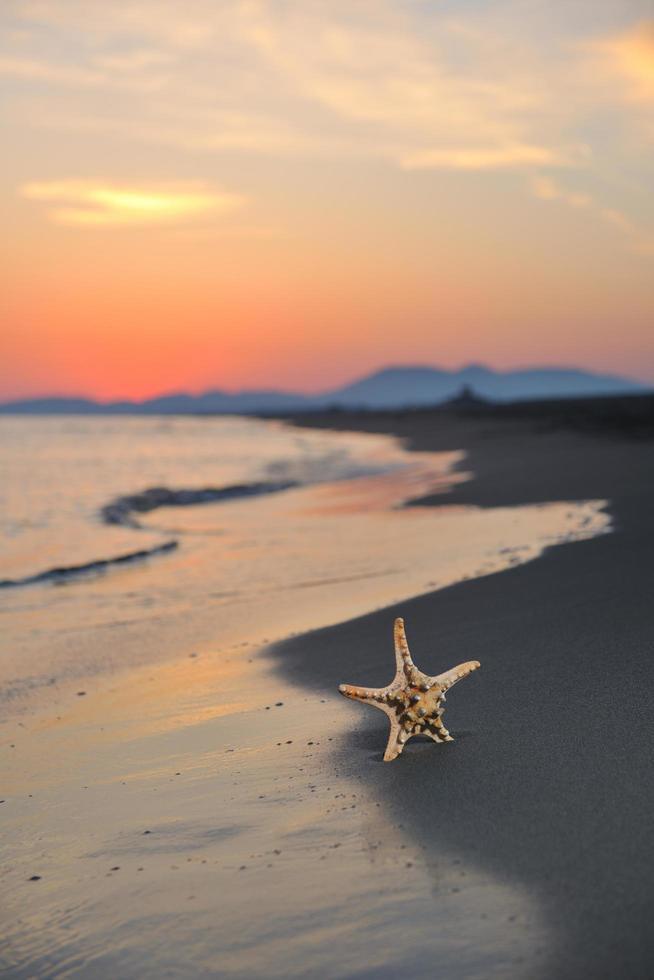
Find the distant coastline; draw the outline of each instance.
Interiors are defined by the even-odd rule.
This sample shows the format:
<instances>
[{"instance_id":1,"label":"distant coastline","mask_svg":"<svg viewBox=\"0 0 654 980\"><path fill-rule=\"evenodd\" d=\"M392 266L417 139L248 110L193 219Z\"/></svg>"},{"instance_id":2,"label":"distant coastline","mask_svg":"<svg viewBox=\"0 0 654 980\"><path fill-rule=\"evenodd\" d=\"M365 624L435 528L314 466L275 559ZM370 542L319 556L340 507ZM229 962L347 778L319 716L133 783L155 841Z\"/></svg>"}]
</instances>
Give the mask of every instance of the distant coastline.
<instances>
[{"instance_id":1,"label":"distant coastline","mask_svg":"<svg viewBox=\"0 0 654 980\"><path fill-rule=\"evenodd\" d=\"M376 372L345 386L314 395L272 390L246 390L233 393L211 390L201 394L175 393L140 401L123 400L107 402L67 396L52 396L0 402L0 414L106 414L110 415L205 414L271 414L336 408L350 410L367 409L372 410L434 406L463 397L501 403L542 399L586 398L648 393L654 389L632 379L615 375L603 375L575 368L546 367L504 372L473 364L456 371L427 366L394 366Z\"/></svg>"}]
</instances>

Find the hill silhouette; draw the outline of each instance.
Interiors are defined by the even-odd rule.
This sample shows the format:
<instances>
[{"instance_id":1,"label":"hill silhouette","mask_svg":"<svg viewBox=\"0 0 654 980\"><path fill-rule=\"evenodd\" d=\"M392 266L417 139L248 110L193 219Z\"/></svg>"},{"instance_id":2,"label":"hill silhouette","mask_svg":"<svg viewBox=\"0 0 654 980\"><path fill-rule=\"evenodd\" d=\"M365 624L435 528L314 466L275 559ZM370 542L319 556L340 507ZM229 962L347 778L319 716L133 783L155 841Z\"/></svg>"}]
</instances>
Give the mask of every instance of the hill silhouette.
<instances>
[{"instance_id":1,"label":"hill silhouette","mask_svg":"<svg viewBox=\"0 0 654 980\"><path fill-rule=\"evenodd\" d=\"M495 402L507 402L547 398L592 397L643 392L650 389L636 381L615 375L602 375L576 368L545 367L503 372L478 364L471 364L457 371L427 366L393 366L377 371L350 384L311 396L276 390L247 390L231 393L216 389L197 395L180 392L141 401L117 401L104 403L89 399L57 396L11 401L0 405L0 413L9 414L213 414L282 413L332 407L347 409L389 409L437 405L454 398L464 390L474 397Z\"/></svg>"}]
</instances>

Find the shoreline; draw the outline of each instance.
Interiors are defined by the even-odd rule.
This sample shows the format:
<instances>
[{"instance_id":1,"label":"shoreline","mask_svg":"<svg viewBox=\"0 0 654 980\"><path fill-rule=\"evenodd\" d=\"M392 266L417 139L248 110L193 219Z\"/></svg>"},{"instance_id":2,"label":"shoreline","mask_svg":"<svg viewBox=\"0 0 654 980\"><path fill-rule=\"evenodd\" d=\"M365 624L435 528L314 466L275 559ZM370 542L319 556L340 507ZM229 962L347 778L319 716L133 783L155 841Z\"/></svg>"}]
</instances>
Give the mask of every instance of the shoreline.
<instances>
[{"instance_id":1,"label":"shoreline","mask_svg":"<svg viewBox=\"0 0 654 980\"><path fill-rule=\"evenodd\" d=\"M91 689L122 670L183 657L192 651L246 641L257 644L339 622L450 583L535 558L549 542L582 538L607 530L601 500L584 504L482 511L474 508L407 508L404 503L434 492L441 500L449 485L467 479L462 451L411 455L391 436L324 434L317 445L329 445L336 478L280 489L280 481L264 484L277 492L243 494L243 484L208 494L208 482L193 491L156 490L121 498L121 512L136 499L140 509L138 530L116 526L101 532L109 555L110 535L119 534L114 562L104 558L39 573L30 591L1 589L4 636L1 681L5 713L29 715L30 705L43 700L58 711L79 688ZM99 503L90 522L79 524L84 544L77 555L101 553L94 535ZM145 545L151 541L155 550L172 550L166 561L147 562ZM299 437L286 426L282 444L293 444ZM316 438L307 434L299 438L311 444ZM74 526L68 538L77 545ZM353 476L344 475L343 459Z\"/></svg>"},{"instance_id":2,"label":"shoreline","mask_svg":"<svg viewBox=\"0 0 654 980\"><path fill-rule=\"evenodd\" d=\"M344 624L279 644L273 652L279 672L312 690L333 690L339 682L373 686L388 683L392 661L391 625L395 615L403 615L415 661L430 674L472 658L482 663L479 675L454 690L445 721L457 740L454 746L407 746L401 761L377 766L386 736L384 719L355 704L351 709L352 724L364 728L342 756L403 821L416 841L435 857L444 843L504 880L519 884L537 897L555 934L547 971L550 977L646 977L654 962L654 941L651 937L654 865L648 832L654 800L651 766L650 690L654 684L654 628L649 611L654 582L651 558L654 535L650 490L654 482L654 455L647 444L601 433L535 431L533 420L493 420L432 412L327 415L297 418L297 424L396 434L414 451L465 447L474 479L454 485L448 494L414 501L413 506L461 503L490 507L601 497L609 500L612 534L548 549L537 561L440 590Z\"/></svg>"},{"instance_id":3,"label":"shoreline","mask_svg":"<svg viewBox=\"0 0 654 980\"><path fill-rule=\"evenodd\" d=\"M622 637L611 632L625 603L616 586L633 590L634 577L625 572L624 494L636 511L629 533L636 536L653 466L631 444L563 433L535 434L466 420L435 433L430 413L398 422L398 434L412 450L467 449L462 465L475 477L410 502L407 515L416 521L421 506L468 503L480 508L511 507L508 496L532 491L530 503L563 502L610 499L613 533L545 549L539 558L420 595L356 618L261 647L252 630L244 650L217 634L209 645L186 636L186 657L131 668L66 706L58 719L20 728L7 756L19 794L1 810L20 836L36 819L58 848L26 840L8 878L13 901L29 904L36 940L17 933L16 950L29 950L8 976L49 975L74 956L76 977L155 976L172 967L181 975L243 976L243 961L254 975L305 977L308 963L317 976L394 978L400 969L430 977L435 963L453 980L487 980L491 977L640 977L652 954L647 930L649 789L637 784L646 777L647 659L647 577L632 597L639 655L627 665L640 671L617 679L611 672ZM339 698L338 683L387 684L393 665L392 621L404 615L411 650L418 667L434 674L468 658L480 660L483 669L453 691L444 717L455 744L435 745L414 738L394 764L381 763L387 725L381 714ZM68 907L80 908L83 938L68 943ZM216 891L230 893L229 912L217 925ZM641 571L649 543L646 527L632 568ZM145 904L151 910L140 931L131 926ZM627 719L616 743L609 721ZM362 421L340 415L339 422L352 430ZM381 433L389 418L366 418Z\"/></svg>"}]
</instances>

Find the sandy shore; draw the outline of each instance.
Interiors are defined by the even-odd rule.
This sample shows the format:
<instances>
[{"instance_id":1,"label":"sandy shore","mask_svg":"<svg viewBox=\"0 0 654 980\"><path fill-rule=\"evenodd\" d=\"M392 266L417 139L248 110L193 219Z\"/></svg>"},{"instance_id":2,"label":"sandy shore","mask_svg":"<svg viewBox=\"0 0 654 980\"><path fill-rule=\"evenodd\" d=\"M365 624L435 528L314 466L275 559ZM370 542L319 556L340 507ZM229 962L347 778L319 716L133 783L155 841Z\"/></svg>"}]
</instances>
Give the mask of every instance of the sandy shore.
<instances>
[{"instance_id":1,"label":"sandy shore","mask_svg":"<svg viewBox=\"0 0 654 980\"><path fill-rule=\"evenodd\" d=\"M543 419L421 412L398 416L312 416L305 424L395 433L419 450L468 450L462 465L475 475L422 503L490 507L609 499L614 533L551 548L541 558L409 600L343 624L270 644L230 642L218 632L190 633L183 657L91 678L80 692L58 691L56 709L7 721L1 747L4 886L0 966L7 977L148 978L153 977L445 977L449 979L650 977L654 943L650 938L652 858L648 835L652 802L648 692L651 682L652 517L649 499L654 467L651 443L594 431L592 435L543 425ZM433 674L469 658L481 660L483 669L454 689L445 720L456 740L451 746L413 740L395 764L381 763L387 725L382 715L337 697L338 683L385 684L392 670L392 621L403 614L416 663ZM99 649L111 651L111 641L97 633Z\"/></svg>"},{"instance_id":2,"label":"sandy shore","mask_svg":"<svg viewBox=\"0 0 654 980\"><path fill-rule=\"evenodd\" d=\"M601 497L609 500L614 534L550 550L538 561L403 603L401 610L423 669L434 672L462 660L480 659L482 672L452 695L447 722L459 740L445 752L406 751L400 764L378 765L385 724L371 711L364 731L343 748L360 775L404 822L414 840L435 856L442 847L456 850L476 866L536 897L550 928L547 971L549 977L649 977L653 970L654 855L650 832L653 808L651 692L654 688L654 507L654 453L651 442L619 435L621 425L596 425L582 435L572 425L551 432L546 409L542 414L490 419L482 413L418 413L310 417L300 423L389 432L402 436L417 451L465 446L475 479L454 487L447 500L484 507ZM341 680L372 685L387 682L380 651L387 648L393 609L311 635L310 642L291 641L275 650L279 665L294 681L327 691Z\"/></svg>"}]
</instances>

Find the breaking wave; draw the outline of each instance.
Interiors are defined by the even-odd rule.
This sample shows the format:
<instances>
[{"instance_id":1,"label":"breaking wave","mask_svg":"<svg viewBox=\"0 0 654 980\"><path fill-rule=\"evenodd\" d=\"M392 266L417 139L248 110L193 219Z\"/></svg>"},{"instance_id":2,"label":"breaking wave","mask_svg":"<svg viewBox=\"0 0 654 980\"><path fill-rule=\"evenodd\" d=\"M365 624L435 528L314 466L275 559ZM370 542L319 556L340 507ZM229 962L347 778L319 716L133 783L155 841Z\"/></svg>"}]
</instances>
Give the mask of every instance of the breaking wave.
<instances>
[{"instance_id":1,"label":"breaking wave","mask_svg":"<svg viewBox=\"0 0 654 980\"><path fill-rule=\"evenodd\" d=\"M101 509L100 514L106 524L117 524L136 529L143 527L133 515L137 513L146 513L162 507L176 507L219 502L280 492L299 485L297 481L282 481L239 484L223 487L210 487L191 489L172 489L165 487L154 487L138 493L117 498L110 502Z\"/></svg>"},{"instance_id":2,"label":"breaking wave","mask_svg":"<svg viewBox=\"0 0 654 980\"><path fill-rule=\"evenodd\" d=\"M51 582L56 584L65 582L71 579L96 572L102 572L113 566L123 565L144 560L153 556L166 553L175 550L179 543L175 540L170 540L148 549L143 549L108 558L98 559L77 565L53 567L39 573L21 578L0 580L0 588L6 588Z\"/></svg>"},{"instance_id":3,"label":"breaking wave","mask_svg":"<svg viewBox=\"0 0 654 980\"><path fill-rule=\"evenodd\" d=\"M136 530L142 530L143 526L134 515L140 513L146 513L162 507L181 507L230 501L241 498L255 497L284 491L300 485L295 480L235 484L222 487L210 487L186 489L173 489L165 487L153 487L138 493L115 498L100 509L99 516L106 525L118 525ZM74 565L52 567L34 574L18 578L0 580L0 589L48 583L61 584L86 575L102 573L112 568L138 562L173 551L179 547L178 539L171 539L150 548L136 550L107 558L101 558Z\"/></svg>"}]
</instances>

